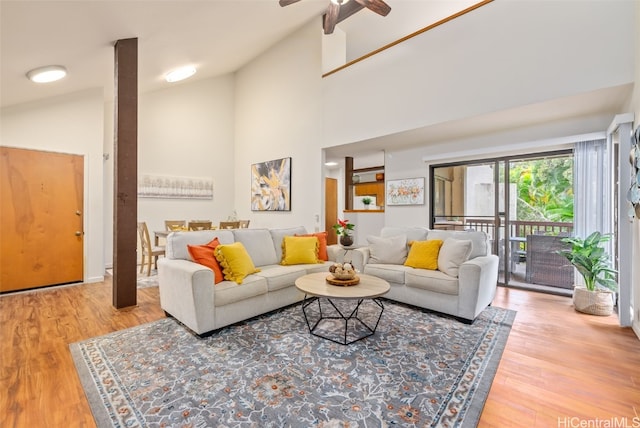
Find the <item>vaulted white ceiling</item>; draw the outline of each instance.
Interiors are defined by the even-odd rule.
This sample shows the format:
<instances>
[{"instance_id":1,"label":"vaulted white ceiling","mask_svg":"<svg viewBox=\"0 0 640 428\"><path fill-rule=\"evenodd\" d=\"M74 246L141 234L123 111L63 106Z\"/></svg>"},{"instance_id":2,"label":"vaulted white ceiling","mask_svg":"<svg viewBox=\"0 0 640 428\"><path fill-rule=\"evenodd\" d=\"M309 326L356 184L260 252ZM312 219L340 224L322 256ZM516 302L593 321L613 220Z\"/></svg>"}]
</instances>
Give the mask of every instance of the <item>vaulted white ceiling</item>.
<instances>
[{"instance_id":1,"label":"vaulted white ceiling","mask_svg":"<svg viewBox=\"0 0 640 428\"><path fill-rule=\"evenodd\" d=\"M179 66L189 64L197 67L198 73L190 80L207 78L236 71L271 46L313 20L317 20L318 32L322 32L321 17L330 0L303 0L282 8L276 0L80 0L70 1L48 0L0 0L0 106L5 107L96 88L103 88L107 100L113 95L113 45L116 40L137 37L139 41L139 91L144 92L169 87L163 78L165 73ZM399 148L440 141L462 139L472 135L490 134L506 127L523 129L542 122L548 123L569 118L591 117L618 112L629 92L627 85L595 91L569 98L471 118L464 123L444 123L431 127L332 148L327 153L328 158L342 158L355 152L376 154L389 145ZM384 18L364 9L337 25L338 30L347 34L347 59L353 59L429 25L479 2L479 0L385 0L392 8L391 14ZM45 85L34 84L25 77L28 70L50 64L59 64L67 67L69 75L61 81Z\"/></svg>"},{"instance_id":2,"label":"vaulted white ceiling","mask_svg":"<svg viewBox=\"0 0 640 428\"><path fill-rule=\"evenodd\" d=\"M80 91L90 88L104 88L106 98L113 93L113 45L116 40L137 37L139 56L139 91L144 92L166 87L163 75L171 69L187 64L195 65L199 71L193 79L200 79L235 71L269 47L312 20L318 20L318 31L322 32L321 17L330 0L302 0L286 7L280 7L277 0L128 0L124 1L90 0L63 1L51 0L37 1L1 0L0 7L0 102L2 107ZM339 24L338 29L349 34L349 58L357 57L471 5L478 0L387 0L393 11L385 18L365 9ZM70 74L61 81L45 85L31 83L24 75L32 68L53 64L64 65Z\"/></svg>"},{"instance_id":3,"label":"vaulted white ceiling","mask_svg":"<svg viewBox=\"0 0 640 428\"><path fill-rule=\"evenodd\" d=\"M163 75L171 69L188 64L198 67L197 79L233 72L259 53L311 19L320 17L326 1L306 0L295 7L280 8L276 0L248 1L244 0L174 1L4 1L0 3L1 21L1 101L3 106L74 92L90 88L103 87L112 92L113 72L113 45L116 40L137 37L139 41L139 88L141 92L161 88L164 84ZM64 65L68 70L68 76L61 81L45 85L37 85L27 80L25 74L29 69L50 64Z\"/></svg>"}]
</instances>

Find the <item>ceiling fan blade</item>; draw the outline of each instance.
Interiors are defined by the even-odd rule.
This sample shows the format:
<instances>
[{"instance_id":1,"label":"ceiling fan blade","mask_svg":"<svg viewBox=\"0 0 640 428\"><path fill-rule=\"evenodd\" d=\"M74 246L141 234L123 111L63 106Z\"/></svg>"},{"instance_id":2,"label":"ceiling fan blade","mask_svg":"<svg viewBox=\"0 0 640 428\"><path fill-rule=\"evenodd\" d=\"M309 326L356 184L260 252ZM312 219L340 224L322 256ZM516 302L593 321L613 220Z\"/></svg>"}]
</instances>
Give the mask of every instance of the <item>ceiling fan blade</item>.
<instances>
[{"instance_id":1,"label":"ceiling fan blade","mask_svg":"<svg viewBox=\"0 0 640 428\"><path fill-rule=\"evenodd\" d=\"M283 7L297 2L301 0L279 0L279 5Z\"/></svg>"},{"instance_id":2,"label":"ceiling fan blade","mask_svg":"<svg viewBox=\"0 0 640 428\"><path fill-rule=\"evenodd\" d=\"M330 2L329 6L324 16L324 20L323 24L324 34L332 34L335 28L340 10L340 5Z\"/></svg>"},{"instance_id":3,"label":"ceiling fan blade","mask_svg":"<svg viewBox=\"0 0 640 428\"><path fill-rule=\"evenodd\" d=\"M355 0L360 4L366 7L376 13L382 16L386 16L391 11L391 7L382 0Z\"/></svg>"},{"instance_id":4,"label":"ceiling fan blade","mask_svg":"<svg viewBox=\"0 0 640 428\"><path fill-rule=\"evenodd\" d=\"M338 16L337 23L338 23L349 17L355 13L363 9L365 7L359 3L355 1L350 1L347 3L345 3L340 6L340 10Z\"/></svg>"}]
</instances>

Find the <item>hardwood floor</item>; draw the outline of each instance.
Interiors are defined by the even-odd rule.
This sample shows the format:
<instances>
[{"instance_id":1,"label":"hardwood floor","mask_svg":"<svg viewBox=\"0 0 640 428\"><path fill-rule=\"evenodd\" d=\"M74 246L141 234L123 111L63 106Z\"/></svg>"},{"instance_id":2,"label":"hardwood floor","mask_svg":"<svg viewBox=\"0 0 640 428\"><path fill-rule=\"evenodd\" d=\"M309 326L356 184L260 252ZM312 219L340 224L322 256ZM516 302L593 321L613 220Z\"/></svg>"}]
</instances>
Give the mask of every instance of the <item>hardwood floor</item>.
<instances>
[{"instance_id":1,"label":"hardwood floor","mask_svg":"<svg viewBox=\"0 0 640 428\"><path fill-rule=\"evenodd\" d=\"M480 421L479 427L511 427L640 426L640 342L631 330L618 327L616 317L599 317L583 315L574 311L569 298L500 287L493 305L518 310L517 316ZM96 427L69 352L70 343L162 318L157 287L139 289L138 306L118 311L111 306L111 282L73 286L0 296L0 427ZM604 425L609 421L622 421L626 417L626 425ZM594 425L596 418L604 423Z\"/></svg>"},{"instance_id":2,"label":"hardwood floor","mask_svg":"<svg viewBox=\"0 0 640 428\"><path fill-rule=\"evenodd\" d=\"M480 427L556 427L565 428L582 426L597 427L611 426L640 427L640 342L631 329L618 327L617 316L601 317L582 314L574 311L570 298L527 291L500 287L493 305L512 309L518 312L479 424ZM602 423L598 426L596 420L621 421L626 417L626 422L621 425Z\"/></svg>"},{"instance_id":3,"label":"hardwood floor","mask_svg":"<svg viewBox=\"0 0 640 428\"><path fill-rule=\"evenodd\" d=\"M75 369L69 349L69 344L92 337L123 329L162 318L164 314L159 305L158 287L138 289L138 306L117 311L112 305L111 280L101 283L77 285L0 296L0 427L56 427L96 427L93 418Z\"/></svg>"}]
</instances>

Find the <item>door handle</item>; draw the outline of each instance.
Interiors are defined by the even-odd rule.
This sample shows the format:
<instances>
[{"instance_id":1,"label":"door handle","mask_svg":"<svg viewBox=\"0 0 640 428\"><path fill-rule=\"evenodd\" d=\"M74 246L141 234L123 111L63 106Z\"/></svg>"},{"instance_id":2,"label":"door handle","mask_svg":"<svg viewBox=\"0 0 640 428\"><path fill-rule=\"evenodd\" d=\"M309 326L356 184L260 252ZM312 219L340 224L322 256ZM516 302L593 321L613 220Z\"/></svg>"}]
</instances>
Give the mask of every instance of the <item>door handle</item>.
<instances>
[{"instance_id":1,"label":"door handle","mask_svg":"<svg viewBox=\"0 0 640 428\"><path fill-rule=\"evenodd\" d=\"M76 231L75 234L75 236L82 236L83 234L84 233L80 231Z\"/></svg>"}]
</instances>

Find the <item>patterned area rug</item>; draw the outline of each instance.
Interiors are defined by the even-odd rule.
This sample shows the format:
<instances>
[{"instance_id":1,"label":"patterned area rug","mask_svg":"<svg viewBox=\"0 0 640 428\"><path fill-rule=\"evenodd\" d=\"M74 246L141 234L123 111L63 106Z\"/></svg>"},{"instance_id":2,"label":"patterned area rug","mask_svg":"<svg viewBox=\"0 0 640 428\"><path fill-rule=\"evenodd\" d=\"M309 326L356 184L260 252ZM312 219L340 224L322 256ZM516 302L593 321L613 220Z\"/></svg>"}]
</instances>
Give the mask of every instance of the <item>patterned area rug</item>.
<instances>
[{"instance_id":1,"label":"patterned area rug","mask_svg":"<svg viewBox=\"0 0 640 428\"><path fill-rule=\"evenodd\" d=\"M150 276L148 276L144 273L142 274L138 273L137 278L137 288L144 288L158 286L158 278L156 270L152 270Z\"/></svg>"},{"instance_id":2,"label":"patterned area rug","mask_svg":"<svg viewBox=\"0 0 640 428\"><path fill-rule=\"evenodd\" d=\"M222 329L204 339L199 338L174 319L169 318L70 345L74 360L98 427L385 427L390 425L415 427L473 427L477 424L514 319L516 312L495 307L488 307L472 325L390 301L384 300L385 309L375 335L347 346L310 335L299 304ZM371 301L358 311L362 318L377 308ZM322 327L328 331L341 326L327 324Z\"/></svg>"},{"instance_id":3,"label":"patterned area rug","mask_svg":"<svg viewBox=\"0 0 640 428\"><path fill-rule=\"evenodd\" d=\"M158 281L157 270L153 269L151 271L151 275L147 277L146 273L141 273L137 272L137 288L144 288L158 286ZM113 269L106 269L106 275L113 276Z\"/></svg>"}]
</instances>

